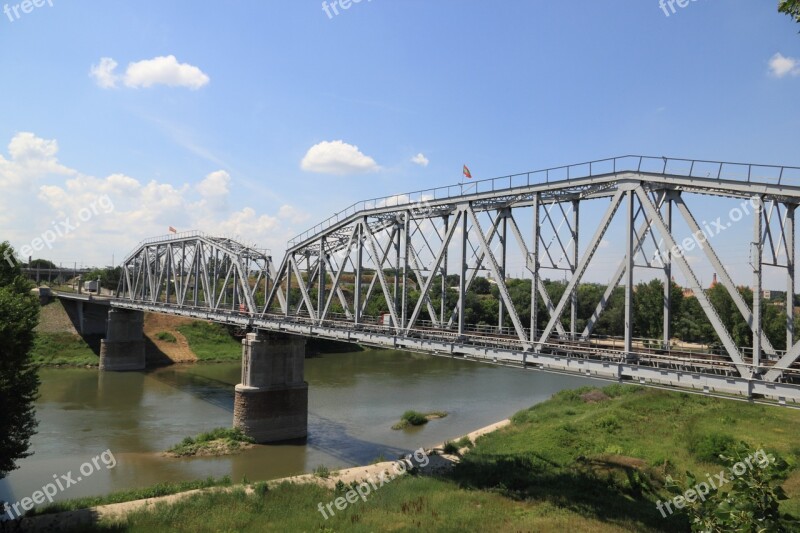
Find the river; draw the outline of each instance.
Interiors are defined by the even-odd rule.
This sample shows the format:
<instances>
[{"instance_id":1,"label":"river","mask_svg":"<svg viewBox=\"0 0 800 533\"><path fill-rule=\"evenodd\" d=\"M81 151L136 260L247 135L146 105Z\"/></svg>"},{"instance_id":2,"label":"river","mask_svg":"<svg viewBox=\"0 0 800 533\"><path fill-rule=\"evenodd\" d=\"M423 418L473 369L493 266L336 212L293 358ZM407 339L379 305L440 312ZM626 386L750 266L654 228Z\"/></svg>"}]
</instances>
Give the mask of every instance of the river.
<instances>
[{"instance_id":1,"label":"river","mask_svg":"<svg viewBox=\"0 0 800 533\"><path fill-rule=\"evenodd\" d=\"M40 395L36 405L39 428L31 443L32 456L18 462L19 468L0 482L0 500L15 502L71 470L74 483L56 496L55 500L102 494L128 488L149 486L164 481L176 481L228 475L235 481L272 479L310 471L321 464L333 469L372 462L377 457L392 459L402 453L451 439L498 421L546 399L559 390L606 382L577 377L516 369L407 352L371 351L321 355L306 359L306 379L309 384L309 436L306 442L257 446L236 456L205 458L165 458L159 453L185 438L218 427L229 427L232 421L234 386L241 380L239 363L182 365L128 373L102 373L92 369L41 369ZM447 417L410 430L397 431L390 428L407 409L449 412ZM101 460L88 477L79 476L79 466L109 449L117 464L110 469Z\"/></svg>"}]
</instances>

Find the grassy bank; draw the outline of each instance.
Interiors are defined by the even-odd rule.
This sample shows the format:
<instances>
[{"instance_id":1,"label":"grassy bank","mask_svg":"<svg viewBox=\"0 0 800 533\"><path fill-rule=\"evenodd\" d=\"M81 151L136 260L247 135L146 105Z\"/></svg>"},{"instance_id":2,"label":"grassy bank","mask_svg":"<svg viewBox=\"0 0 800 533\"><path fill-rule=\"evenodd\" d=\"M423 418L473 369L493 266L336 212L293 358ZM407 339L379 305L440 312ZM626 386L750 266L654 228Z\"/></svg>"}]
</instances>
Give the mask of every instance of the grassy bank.
<instances>
[{"instance_id":1,"label":"grassy bank","mask_svg":"<svg viewBox=\"0 0 800 533\"><path fill-rule=\"evenodd\" d=\"M679 515L664 519L655 507L656 500L671 498L664 486L666 474L681 479L687 469L700 476L721 471L713 455L738 439L778 454L796 466L800 460L800 447L797 443L800 411L728 401L687 394L615 385L601 391L589 389L560 392L551 400L514 415L511 426L480 438L452 473L441 478L407 476L394 481L326 521L316 506L343 494L313 486L285 485L249 496L243 494L211 494L195 497L168 508L161 507L133 514L120 524L100 524L124 531L287 531L465 530L510 531L688 531L688 519ZM800 515L800 470L795 469L783 485L790 499L781 503L784 512Z\"/></svg>"},{"instance_id":2,"label":"grassy bank","mask_svg":"<svg viewBox=\"0 0 800 533\"><path fill-rule=\"evenodd\" d=\"M103 496L81 498L59 502L28 512L25 516L30 516L82 509L91 507L125 502L170 495L191 490L231 485L231 479L227 476L219 479L209 478L202 480L168 483L160 483L155 486L116 492Z\"/></svg>"},{"instance_id":3,"label":"grassy bank","mask_svg":"<svg viewBox=\"0 0 800 533\"><path fill-rule=\"evenodd\" d=\"M50 366L99 366L99 357L92 349L85 339L75 334L63 332L61 333L37 332L31 356L32 361L36 364ZM96 342L99 347L100 335L89 339Z\"/></svg>"},{"instance_id":4,"label":"grassy bank","mask_svg":"<svg viewBox=\"0 0 800 533\"><path fill-rule=\"evenodd\" d=\"M217 324L198 321L180 326L176 329L185 336L192 352L196 355L199 361L208 362L237 361L241 359L242 347L241 342L232 337L224 326Z\"/></svg>"}]
</instances>

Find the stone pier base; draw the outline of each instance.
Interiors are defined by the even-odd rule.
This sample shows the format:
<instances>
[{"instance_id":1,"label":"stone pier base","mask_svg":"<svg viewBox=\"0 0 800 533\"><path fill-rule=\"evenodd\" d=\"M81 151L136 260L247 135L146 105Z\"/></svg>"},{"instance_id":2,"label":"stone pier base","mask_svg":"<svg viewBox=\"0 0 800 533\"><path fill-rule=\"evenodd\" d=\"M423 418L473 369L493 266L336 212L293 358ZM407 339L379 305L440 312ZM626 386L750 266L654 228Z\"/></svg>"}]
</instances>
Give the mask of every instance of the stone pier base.
<instances>
[{"instance_id":1,"label":"stone pier base","mask_svg":"<svg viewBox=\"0 0 800 533\"><path fill-rule=\"evenodd\" d=\"M233 425L258 442L264 443L305 438L307 434L308 404L308 386L304 379L305 338L296 336L268 333L249 333L243 341L242 362L242 382L236 386Z\"/></svg>"},{"instance_id":2,"label":"stone pier base","mask_svg":"<svg viewBox=\"0 0 800 533\"><path fill-rule=\"evenodd\" d=\"M308 402L308 384L297 385L282 388L262 389L237 385L235 391L234 426L239 428L258 442L273 442L305 438L307 434Z\"/></svg>"},{"instance_id":3,"label":"stone pier base","mask_svg":"<svg viewBox=\"0 0 800 533\"><path fill-rule=\"evenodd\" d=\"M142 312L119 309L111 309L108 314L108 322L106 338L101 341L100 359L99 368L106 371L120 371L141 370L145 369L145 346L143 334L143 326L144 316Z\"/></svg>"}]
</instances>

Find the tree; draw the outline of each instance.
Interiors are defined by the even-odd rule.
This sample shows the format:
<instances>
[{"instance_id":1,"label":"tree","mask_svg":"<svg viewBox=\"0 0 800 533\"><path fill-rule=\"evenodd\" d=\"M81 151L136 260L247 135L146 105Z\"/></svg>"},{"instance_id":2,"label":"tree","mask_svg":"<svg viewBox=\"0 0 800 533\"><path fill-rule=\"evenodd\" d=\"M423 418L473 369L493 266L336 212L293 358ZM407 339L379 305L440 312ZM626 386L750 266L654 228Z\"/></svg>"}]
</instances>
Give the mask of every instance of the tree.
<instances>
[{"instance_id":1,"label":"tree","mask_svg":"<svg viewBox=\"0 0 800 533\"><path fill-rule=\"evenodd\" d=\"M784 13L794 18L798 22L800 22L800 0L780 0L778 8L779 12Z\"/></svg>"},{"instance_id":2,"label":"tree","mask_svg":"<svg viewBox=\"0 0 800 533\"><path fill-rule=\"evenodd\" d=\"M486 278L482 277L476 277L471 286L471 288L476 294L480 294L485 295L491 293L491 285Z\"/></svg>"},{"instance_id":3,"label":"tree","mask_svg":"<svg viewBox=\"0 0 800 533\"><path fill-rule=\"evenodd\" d=\"M20 267L4 261L0 263L0 414L0 479L16 468L16 460L29 456L29 441L36 428L34 405L39 383L36 367L32 365L29 355L34 339L34 328L38 321L39 306L36 298L31 292L32 284L23 278ZM7 241L0 244L0 256L13 250Z\"/></svg>"},{"instance_id":4,"label":"tree","mask_svg":"<svg viewBox=\"0 0 800 533\"><path fill-rule=\"evenodd\" d=\"M33 259L27 267L34 269L38 268L45 269L55 269L59 268L52 262L48 260L42 259Z\"/></svg>"},{"instance_id":5,"label":"tree","mask_svg":"<svg viewBox=\"0 0 800 533\"><path fill-rule=\"evenodd\" d=\"M122 268L118 266L114 268L95 269L83 276L83 282L100 279L102 287L111 290L116 290L118 286L122 273Z\"/></svg>"},{"instance_id":6,"label":"tree","mask_svg":"<svg viewBox=\"0 0 800 533\"><path fill-rule=\"evenodd\" d=\"M688 503L683 510L689 517L692 532L709 531L715 533L732 531L741 532L763 532L786 533L799 530L800 522L792 516L780 513L779 502L788 499L780 484L788 477L790 468L786 461L774 454L769 454L762 449L755 452L745 443L741 442L732 451L720 456L726 468L731 487L721 491L716 487L710 488L703 477L696 478L692 473L687 472L685 486L668 479L668 489ZM691 492L695 494L693 498L686 497ZM705 494L701 499L696 496L701 493Z\"/></svg>"}]
</instances>

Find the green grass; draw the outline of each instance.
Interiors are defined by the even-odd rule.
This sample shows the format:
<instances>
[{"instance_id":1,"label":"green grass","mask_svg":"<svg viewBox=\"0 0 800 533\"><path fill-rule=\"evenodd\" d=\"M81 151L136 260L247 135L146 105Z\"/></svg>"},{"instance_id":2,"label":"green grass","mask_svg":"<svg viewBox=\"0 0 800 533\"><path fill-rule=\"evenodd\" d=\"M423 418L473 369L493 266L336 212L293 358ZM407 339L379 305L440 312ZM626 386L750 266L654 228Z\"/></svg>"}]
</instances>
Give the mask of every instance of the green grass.
<instances>
[{"instance_id":1,"label":"green grass","mask_svg":"<svg viewBox=\"0 0 800 533\"><path fill-rule=\"evenodd\" d=\"M193 353L197 356L199 361L213 362L220 361L241 361L242 347L241 342L230 335L225 327L217 324L197 321L178 327L178 331L185 336Z\"/></svg>"},{"instance_id":2,"label":"green grass","mask_svg":"<svg viewBox=\"0 0 800 533\"><path fill-rule=\"evenodd\" d=\"M668 497L663 485L667 473L680 480L688 470L700 476L721 471L713 456L717 450L726 448L729 442L743 440L754 448L776 452L795 465L800 461L800 449L796 444L800 412L789 409L630 386L614 385L603 389L609 400L589 404L580 397L591 389L559 392L552 400L515 414L509 428L479 438L475 447L455 470L455 477L462 485L483 490L496 490L513 498L549 502L606 519L625 515L651 527L665 527L668 523L681 530L680 518L665 520L653 513L655 501ZM795 470L784 485L790 499L782 504L782 510L800 516L800 470Z\"/></svg>"},{"instance_id":3,"label":"green grass","mask_svg":"<svg viewBox=\"0 0 800 533\"><path fill-rule=\"evenodd\" d=\"M153 531L231 532L284 532L288 531L347 532L363 533L379 531L560 531L609 533L620 530L597 520L583 518L563 509L550 505L533 508L523 502L514 501L495 493L459 489L451 482L416 476L405 476L369 494L366 503L360 499L341 512L332 506L335 515L326 520L319 511L318 504L325 506L341 494L312 485L283 484L260 494L246 495L242 488L228 493L209 493L179 502L170 507L158 505L151 510L135 512L119 523L110 520L101 522L100 526L111 530L149 533Z\"/></svg>"},{"instance_id":4,"label":"green grass","mask_svg":"<svg viewBox=\"0 0 800 533\"><path fill-rule=\"evenodd\" d=\"M156 334L156 338L162 341L168 342L171 343L176 343L177 339L172 333L168 332L160 332Z\"/></svg>"},{"instance_id":5,"label":"green grass","mask_svg":"<svg viewBox=\"0 0 800 533\"><path fill-rule=\"evenodd\" d=\"M170 483L160 483L154 486L115 492L104 496L79 498L55 503L29 511L26 516L40 515L87 508L97 506L132 501L169 495L196 489L231 485L231 479L227 476L216 479L210 477L204 480L189 481Z\"/></svg>"},{"instance_id":6,"label":"green grass","mask_svg":"<svg viewBox=\"0 0 800 533\"><path fill-rule=\"evenodd\" d=\"M37 332L31 355L32 361L36 364L51 366L59 365L72 366L99 366L99 358L82 337L69 333L53 333Z\"/></svg>"},{"instance_id":7,"label":"green grass","mask_svg":"<svg viewBox=\"0 0 800 533\"><path fill-rule=\"evenodd\" d=\"M392 429L399 430L407 428L411 426L421 426L428 423L429 420L447 417L447 412L435 411L427 413L423 413L412 410L408 410L401 416L401 420L399 422L392 426Z\"/></svg>"},{"instance_id":8,"label":"green grass","mask_svg":"<svg viewBox=\"0 0 800 533\"><path fill-rule=\"evenodd\" d=\"M604 389L605 397L590 403L581 397L592 389L559 392L552 400L515 414L510 426L476 439L475 445L448 477L407 476L393 481L326 521L318 510L318 503L326 504L341 494L311 485L282 485L247 497L241 490L228 494L205 494L168 507L159 506L127 516L121 524L105 521L98 527L127 531L311 531L562 531L589 532L644 531L681 532L689 530L687 518L677 515L664 520L654 503L669 496L663 485L667 473L680 480L688 469L699 476L720 472L713 453L729 444L728 436L780 455L795 466L800 464L800 446L797 442L800 411L658 390L614 385ZM781 503L783 512L800 515L800 470L795 469L782 485L790 499Z\"/></svg>"},{"instance_id":9,"label":"green grass","mask_svg":"<svg viewBox=\"0 0 800 533\"><path fill-rule=\"evenodd\" d=\"M218 428L208 432L203 433L195 437L187 437L180 443L167 450L168 453L180 457L202 455L227 455L235 452L241 449L244 444L251 444L255 441L246 435L238 428Z\"/></svg>"},{"instance_id":10,"label":"green grass","mask_svg":"<svg viewBox=\"0 0 800 533\"><path fill-rule=\"evenodd\" d=\"M327 466L323 465L319 465L314 469L313 474L317 477L324 479L325 479L329 478L331 473Z\"/></svg>"}]
</instances>

